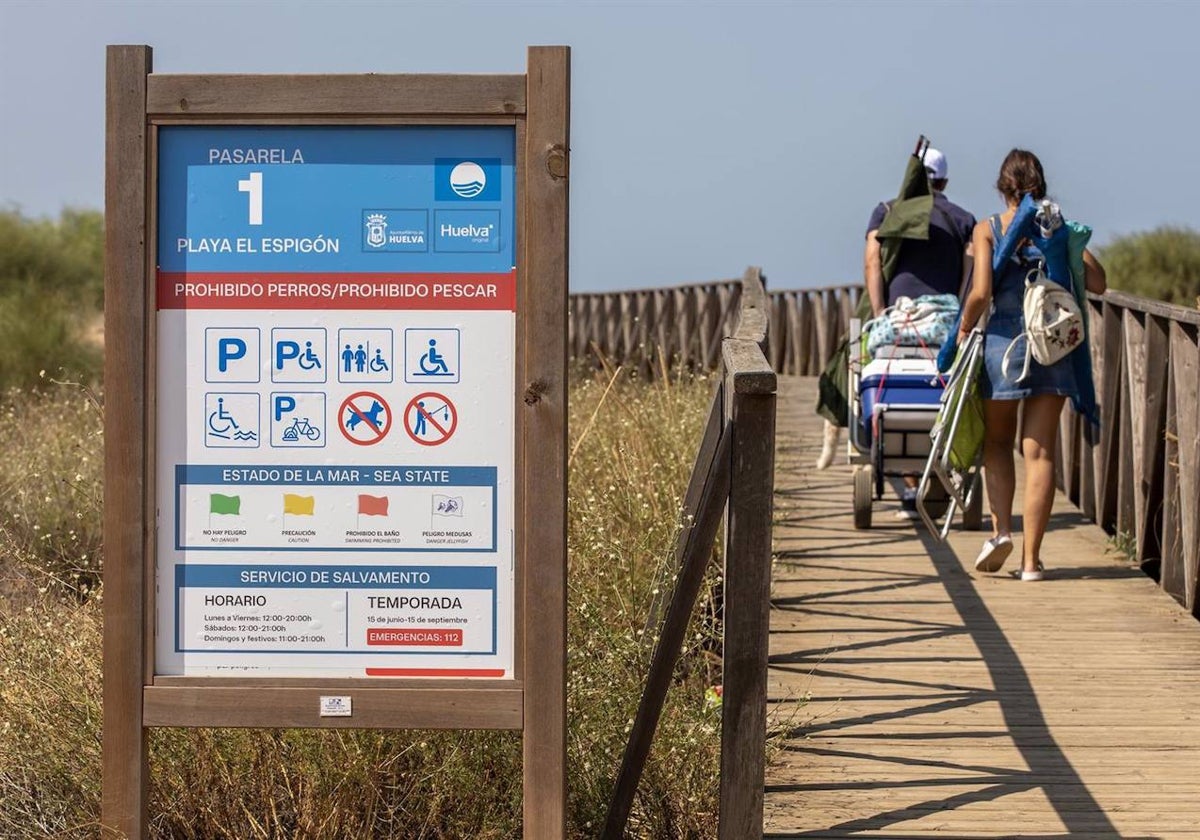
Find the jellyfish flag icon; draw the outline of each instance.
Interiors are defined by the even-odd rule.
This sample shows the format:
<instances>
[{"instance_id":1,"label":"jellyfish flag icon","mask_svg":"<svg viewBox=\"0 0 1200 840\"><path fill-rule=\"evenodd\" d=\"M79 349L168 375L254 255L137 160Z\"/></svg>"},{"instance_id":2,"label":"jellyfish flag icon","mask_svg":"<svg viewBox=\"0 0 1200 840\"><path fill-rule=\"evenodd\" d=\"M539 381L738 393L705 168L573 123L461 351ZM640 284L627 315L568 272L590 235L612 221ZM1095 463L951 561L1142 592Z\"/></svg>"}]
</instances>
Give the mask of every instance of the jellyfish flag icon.
<instances>
[{"instance_id":1,"label":"jellyfish flag icon","mask_svg":"<svg viewBox=\"0 0 1200 840\"><path fill-rule=\"evenodd\" d=\"M433 514L440 516L463 516L463 498L460 496L452 496L440 494L433 494Z\"/></svg>"}]
</instances>

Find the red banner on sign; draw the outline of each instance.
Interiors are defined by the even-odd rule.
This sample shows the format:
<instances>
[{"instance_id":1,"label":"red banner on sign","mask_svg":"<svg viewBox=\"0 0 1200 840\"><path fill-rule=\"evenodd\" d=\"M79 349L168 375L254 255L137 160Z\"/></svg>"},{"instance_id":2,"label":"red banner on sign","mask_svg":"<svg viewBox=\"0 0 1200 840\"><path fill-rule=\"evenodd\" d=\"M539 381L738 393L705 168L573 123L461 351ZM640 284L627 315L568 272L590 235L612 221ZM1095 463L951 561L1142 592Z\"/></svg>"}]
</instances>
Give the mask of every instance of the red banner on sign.
<instances>
[{"instance_id":1,"label":"red banner on sign","mask_svg":"<svg viewBox=\"0 0 1200 840\"><path fill-rule=\"evenodd\" d=\"M384 310L516 310L516 272L506 273L417 274L365 273L338 275L306 273L215 273L159 272L157 278L157 309Z\"/></svg>"},{"instance_id":2,"label":"red banner on sign","mask_svg":"<svg viewBox=\"0 0 1200 840\"><path fill-rule=\"evenodd\" d=\"M397 628L367 628L367 644L371 646L383 645L394 646L463 646L463 633L462 629L446 628L429 628L399 627Z\"/></svg>"}]
</instances>

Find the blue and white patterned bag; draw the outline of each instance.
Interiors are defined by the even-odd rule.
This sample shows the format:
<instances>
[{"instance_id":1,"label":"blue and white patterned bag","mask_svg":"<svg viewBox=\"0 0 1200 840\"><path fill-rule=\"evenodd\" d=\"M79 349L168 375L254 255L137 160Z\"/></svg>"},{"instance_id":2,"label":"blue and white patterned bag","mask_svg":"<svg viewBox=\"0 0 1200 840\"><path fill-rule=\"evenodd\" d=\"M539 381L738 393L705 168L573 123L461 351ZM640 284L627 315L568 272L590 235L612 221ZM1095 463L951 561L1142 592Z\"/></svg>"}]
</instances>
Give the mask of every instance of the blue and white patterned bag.
<instances>
[{"instance_id":1,"label":"blue and white patterned bag","mask_svg":"<svg viewBox=\"0 0 1200 840\"><path fill-rule=\"evenodd\" d=\"M947 341L955 324L959 308L958 297L950 294L920 296L914 299L901 297L876 318L868 322L864 328L868 335L867 350L872 357L882 346L919 346L923 344L931 348L938 347Z\"/></svg>"}]
</instances>

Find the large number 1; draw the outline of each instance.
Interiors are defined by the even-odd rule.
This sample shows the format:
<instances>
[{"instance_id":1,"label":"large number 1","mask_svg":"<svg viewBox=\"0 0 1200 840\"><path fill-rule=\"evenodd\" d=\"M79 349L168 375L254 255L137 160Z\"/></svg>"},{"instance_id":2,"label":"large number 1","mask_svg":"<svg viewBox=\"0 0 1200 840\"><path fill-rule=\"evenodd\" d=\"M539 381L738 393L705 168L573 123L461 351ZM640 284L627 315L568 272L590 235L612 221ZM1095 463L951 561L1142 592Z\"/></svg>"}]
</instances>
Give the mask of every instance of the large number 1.
<instances>
[{"instance_id":1,"label":"large number 1","mask_svg":"<svg viewBox=\"0 0 1200 840\"><path fill-rule=\"evenodd\" d=\"M249 194L249 205L248 212L250 225L263 225L263 191L262 172L250 172L248 179L238 181L238 190Z\"/></svg>"}]
</instances>

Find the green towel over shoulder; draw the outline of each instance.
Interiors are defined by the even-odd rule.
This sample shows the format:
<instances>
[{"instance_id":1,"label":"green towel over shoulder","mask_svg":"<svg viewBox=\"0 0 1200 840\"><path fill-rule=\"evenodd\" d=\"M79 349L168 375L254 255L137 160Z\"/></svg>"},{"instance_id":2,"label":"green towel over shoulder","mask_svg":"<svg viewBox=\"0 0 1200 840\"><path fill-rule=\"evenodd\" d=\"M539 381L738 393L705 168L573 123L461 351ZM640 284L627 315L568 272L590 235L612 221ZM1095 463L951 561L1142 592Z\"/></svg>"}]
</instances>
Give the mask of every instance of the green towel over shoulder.
<instances>
[{"instance_id":1,"label":"green towel over shoulder","mask_svg":"<svg viewBox=\"0 0 1200 840\"><path fill-rule=\"evenodd\" d=\"M902 245L906 239L928 240L934 198L929 186L927 174L922 160L915 154L909 158L897 198L888 204L888 211L875 235L880 244L883 276L885 292L896 272ZM844 338L836 348L825 370L820 376L817 413L832 423L844 427L849 423L849 388L848 377L849 351L848 339ZM864 289L854 316L864 323L872 314L869 293Z\"/></svg>"}]
</instances>

